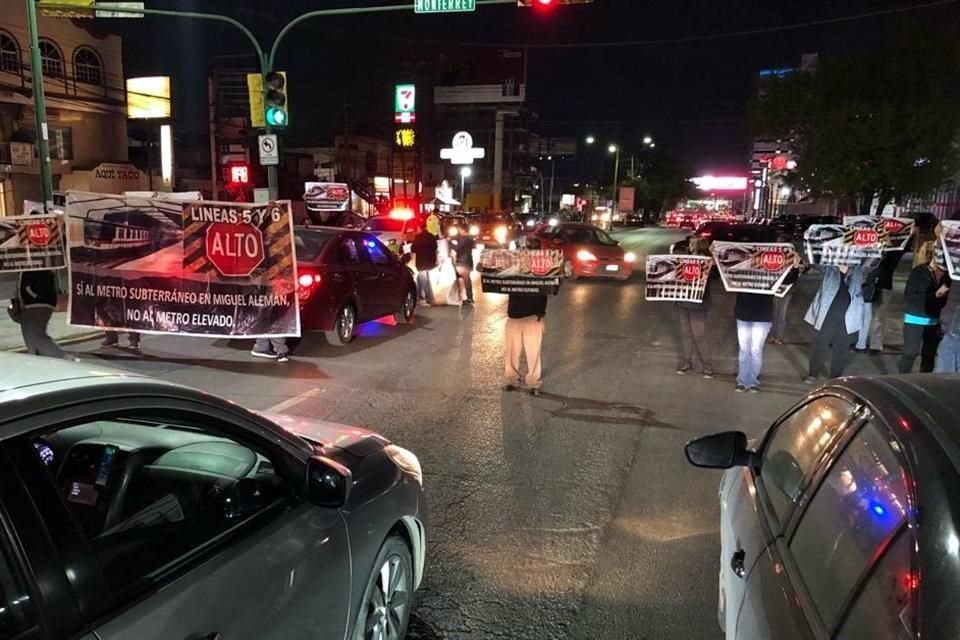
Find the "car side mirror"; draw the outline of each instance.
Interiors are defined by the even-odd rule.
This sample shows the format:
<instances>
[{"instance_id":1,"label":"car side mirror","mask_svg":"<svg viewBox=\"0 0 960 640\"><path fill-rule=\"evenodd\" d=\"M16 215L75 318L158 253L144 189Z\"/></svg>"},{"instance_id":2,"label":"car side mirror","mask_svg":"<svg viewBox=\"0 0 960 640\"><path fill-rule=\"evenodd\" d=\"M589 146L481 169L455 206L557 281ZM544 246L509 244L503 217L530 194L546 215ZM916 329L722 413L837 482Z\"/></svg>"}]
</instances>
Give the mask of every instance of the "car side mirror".
<instances>
[{"instance_id":1,"label":"car side mirror","mask_svg":"<svg viewBox=\"0 0 960 640\"><path fill-rule=\"evenodd\" d=\"M688 462L694 466L703 468L726 469L738 466L748 466L751 456L747 446L747 438L745 434L737 431L713 434L692 440L685 447L685 452Z\"/></svg>"},{"instance_id":2,"label":"car side mirror","mask_svg":"<svg viewBox=\"0 0 960 640\"><path fill-rule=\"evenodd\" d=\"M342 464L323 456L314 456L309 459L307 467L307 474L308 490L311 502L318 506L328 508L341 508L347 503L353 484L352 471Z\"/></svg>"}]
</instances>

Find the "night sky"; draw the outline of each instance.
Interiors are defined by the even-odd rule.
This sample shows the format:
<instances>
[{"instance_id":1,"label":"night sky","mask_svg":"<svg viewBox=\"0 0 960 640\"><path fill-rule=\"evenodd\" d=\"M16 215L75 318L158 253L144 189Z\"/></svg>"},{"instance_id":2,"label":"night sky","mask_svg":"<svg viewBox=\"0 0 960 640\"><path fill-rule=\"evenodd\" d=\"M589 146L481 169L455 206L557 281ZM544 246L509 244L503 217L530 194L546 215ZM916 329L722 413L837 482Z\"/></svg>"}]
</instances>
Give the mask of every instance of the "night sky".
<instances>
[{"instance_id":1,"label":"night sky","mask_svg":"<svg viewBox=\"0 0 960 640\"><path fill-rule=\"evenodd\" d=\"M592 132L600 141L617 140L629 147L648 133L702 172L745 169L751 144L746 105L754 91L754 76L759 69L798 65L801 54L818 51L822 57L877 45L902 17L911 16L956 28L960 21L960 2L894 15L731 38L716 36L924 4L920 1L866 0L783 2L749 0L598 0L594 4L556 8L550 15L510 6L480 7L475 14L428 16L401 13L323 18L298 27L281 48L278 67L288 70L292 111L288 145L330 144L333 133L344 130L343 103L349 101L352 132L386 136L391 126L392 84L408 79L415 63L435 57L438 47L498 47L502 45L530 45L529 104L540 117L539 133L580 137ZM250 45L228 27L178 19L152 17L114 22L124 38L126 75L169 74L175 77L174 107L182 135L206 133L206 79L213 56L225 56L223 64L254 66ZM287 19L310 9L350 6L352 0L264 2L259 0L188 1L148 0L148 7L229 13L251 27L264 43L270 40ZM549 45L624 42L644 43L602 48L557 48Z\"/></svg>"}]
</instances>

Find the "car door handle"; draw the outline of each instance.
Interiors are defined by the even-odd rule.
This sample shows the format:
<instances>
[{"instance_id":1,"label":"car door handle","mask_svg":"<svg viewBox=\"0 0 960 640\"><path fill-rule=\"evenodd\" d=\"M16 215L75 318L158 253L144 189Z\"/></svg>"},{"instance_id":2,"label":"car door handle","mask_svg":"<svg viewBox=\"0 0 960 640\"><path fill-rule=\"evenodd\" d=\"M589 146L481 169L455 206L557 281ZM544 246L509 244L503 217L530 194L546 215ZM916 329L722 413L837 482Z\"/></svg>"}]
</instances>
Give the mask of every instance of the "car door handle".
<instances>
[{"instance_id":1,"label":"car door handle","mask_svg":"<svg viewBox=\"0 0 960 640\"><path fill-rule=\"evenodd\" d=\"M208 633L195 633L188 636L185 640L222 640L223 638L222 634L218 632L212 632Z\"/></svg>"},{"instance_id":2,"label":"car door handle","mask_svg":"<svg viewBox=\"0 0 960 640\"><path fill-rule=\"evenodd\" d=\"M742 578L745 576L745 559L746 555L744 549L738 549L733 555L731 559L731 568L737 577Z\"/></svg>"}]
</instances>

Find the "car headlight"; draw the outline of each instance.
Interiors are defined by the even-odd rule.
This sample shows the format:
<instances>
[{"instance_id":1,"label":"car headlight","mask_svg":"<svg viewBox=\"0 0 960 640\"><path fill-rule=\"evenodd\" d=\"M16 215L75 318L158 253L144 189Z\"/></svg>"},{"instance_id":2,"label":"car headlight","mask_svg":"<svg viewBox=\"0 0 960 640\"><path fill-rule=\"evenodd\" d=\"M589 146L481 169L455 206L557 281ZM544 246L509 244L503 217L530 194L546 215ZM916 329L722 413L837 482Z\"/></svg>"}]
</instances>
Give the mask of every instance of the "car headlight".
<instances>
[{"instance_id":1,"label":"car headlight","mask_svg":"<svg viewBox=\"0 0 960 640\"><path fill-rule=\"evenodd\" d=\"M637 258L634 252L626 252L624 255L624 261L628 263L635 263Z\"/></svg>"},{"instance_id":2,"label":"car headlight","mask_svg":"<svg viewBox=\"0 0 960 640\"><path fill-rule=\"evenodd\" d=\"M396 464L399 469L413 478L422 488L423 484L423 475L421 465L416 455L410 451L401 447L390 444L383 449L387 456Z\"/></svg>"},{"instance_id":3,"label":"car headlight","mask_svg":"<svg viewBox=\"0 0 960 640\"><path fill-rule=\"evenodd\" d=\"M597 260L596 256L591 252L587 250L583 249L578 251L576 255L578 260L582 262L591 262Z\"/></svg>"},{"instance_id":4,"label":"car headlight","mask_svg":"<svg viewBox=\"0 0 960 640\"><path fill-rule=\"evenodd\" d=\"M454 226L455 227L450 227L448 230L448 235L452 237L455 237L459 235L459 230L458 228Z\"/></svg>"},{"instance_id":5,"label":"car headlight","mask_svg":"<svg viewBox=\"0 0 960 640\"><path fill-rule=\"evenodd\" d=\"M469 234L472 236L477 236L480 234L480 230L478 226L476 225L471 225L469 228Z\"/></svg>"},{"instance_id":6,"label":"car headlight","mask_svg":"<svg viewBox=\"0 0 960 640\"><path fill-rule=\"evenodd\" d=\"M550 227L551 226L556 226L558 223L559 222L557 218L551 218L548 223Z\"/></svg>"},{"instance_id":7,"label":"car headlight","mask_svg":"<svg viewBox=\"0 0 960 640\"><path fill-rule=\"evenodd\" d=\"M494 234L495 239L502 244L506 242L508 234L508 229L504 226L500 226L495 229Z\"/></svg>"}]
</instances>

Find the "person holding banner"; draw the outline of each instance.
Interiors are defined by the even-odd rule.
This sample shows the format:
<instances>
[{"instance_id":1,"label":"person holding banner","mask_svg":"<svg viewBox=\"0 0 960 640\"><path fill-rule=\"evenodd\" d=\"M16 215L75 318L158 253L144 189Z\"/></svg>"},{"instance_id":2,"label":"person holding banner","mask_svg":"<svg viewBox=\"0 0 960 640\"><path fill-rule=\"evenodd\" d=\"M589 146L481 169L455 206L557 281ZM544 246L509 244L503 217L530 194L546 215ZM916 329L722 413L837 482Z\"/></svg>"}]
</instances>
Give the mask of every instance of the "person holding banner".
<instances>
[{"instance_id":1,"label":"person holding banner","mask_svg":"<svg viewBox=\"0 0 960 640\"><path fill-rule=\"evenodd\" d=\"M115 331L107 331L101 345L102 348L119 347L119 333ZM129 349L136 352L140 352L140 334L132 331L127 333L128 339Z\"/></svg>"},{"instance_id":2,"label":"person holding banner","mask_svg":"<svg viewBox=\"0 0 960 640\"><path fill-rule=\"evenodd\" d=\"M940 317L950 289L948 276L934 259L935 241L930 241L921 245L917 259L918 265L912 271L904 291L905 309L903 334L904 338L904 346L898 369L903 374L912 372L918 355L921 359L920 373L931 373L935 367L936 355L941 338L940 327Z\"/></svg>"},{"instance_id":3,"label":"person holding banner","mask_svg":"<svg viewBox=\"0 0 960 640\"><path fill-rule=\"evenodd\" d=\"M16 312L27 353L42 356L64 359L70 358L49 335L47 329L53 313L57 306L58 294L57 277L55 271L45 270L20 272L18 283L18 295L16 303Z\"/></svg>"},{"instance_id":4,"label":"person holding banner","mask_svg":"<svg viewBox=\"0 0 960 640\"><path fill-rule=\"evenodd\" d=\"M507 321L505 327L505 373L506 381L504 391L515 391L526 387L531 395L536 397L541 394L542 380L542 345L545 328L545 318L548 299L546 295L510 293L508 297ZM527 241L527 249L535 250L539 248L539 241L532 239ZM525 376L521 371L521 358L524 354L526 358L527 370Z\"/></svg>"},{"instance_id":5,"label":"person holding banner","mask_svg":"<svg viewBox=\"0 0 960 640\"><path fill-rule=\"evenodd\" d=\"M842 377L848 360L850 349L862 325L863 317L863 286L865 275L863 267L822 266L823 280L805 316L805 321L815 329L809 359L809 374L803 381L808 384L814 384L822 372L829 352L830 356L830 378Z\"/></svg>"},{"instance_id":6,"label":"person holding banner","mask_svg":"<svg viewBox=\"0 0 960 640\"><path fill-rule=\"evenodd\" d=\"M418 296L425 306L432 306L435 302L431 279L431 271L437 267L438 262L437 258L438 248L437 238L424 228L414 239L412 250L415 256L417 272L416 277Z\"/></svg>"},{"instance_id":7,"label":"person holding banner","mask_svg":"<svg viewBox=\"0 0 960 640\"><path fill-rule=\"evenodd\" d=\"M709 341L706 333L708 313L712 303L710 292L710 283L716 271L712 271L704 289L702 302L679 301L675 303L678 309L681 340L683 352L683 360L677 370L677 374L684 375L688 373L693 369L694 357L698 358L703 368L703 377L709 379L714 377ZM690 254L695 255L710 256L709 241L704 238L690 238Z\"/></svg>"}]
</instances>

